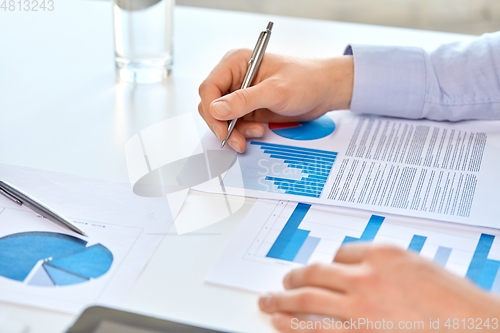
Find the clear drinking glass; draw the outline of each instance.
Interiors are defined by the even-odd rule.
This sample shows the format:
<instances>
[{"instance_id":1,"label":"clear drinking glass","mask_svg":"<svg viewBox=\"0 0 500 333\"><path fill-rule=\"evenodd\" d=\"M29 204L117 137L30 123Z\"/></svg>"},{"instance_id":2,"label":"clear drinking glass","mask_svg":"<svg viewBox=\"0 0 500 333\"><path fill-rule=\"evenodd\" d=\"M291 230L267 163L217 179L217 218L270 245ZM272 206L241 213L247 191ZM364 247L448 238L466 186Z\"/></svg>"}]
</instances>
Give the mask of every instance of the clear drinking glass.
<instances>
[{"instance_id":1,"label":"clear drinking glass","mask_svg":"<svg viewBox=\"0 0 500 333\"><path fill-rule=\"evenodd\" d=\"M175 0L113 0L114 33L115 49L115 62L119 76L123 81L142 83L158 82L167 77L172 67L173 59L173 13Z\"/></svg>"}]
</instances>

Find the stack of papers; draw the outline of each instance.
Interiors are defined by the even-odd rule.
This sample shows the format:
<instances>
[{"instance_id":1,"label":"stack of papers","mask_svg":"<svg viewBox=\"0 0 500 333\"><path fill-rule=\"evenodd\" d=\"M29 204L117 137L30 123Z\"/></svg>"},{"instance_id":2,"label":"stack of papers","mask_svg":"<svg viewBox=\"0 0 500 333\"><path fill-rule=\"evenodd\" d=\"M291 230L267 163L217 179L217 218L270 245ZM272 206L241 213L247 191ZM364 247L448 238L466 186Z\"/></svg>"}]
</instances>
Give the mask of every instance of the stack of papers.
<instances>
[{"instance_id":1,"label":"stack of papers","mask_svg":"<svg viewBox=\"0 0 500 333\"><path fill-rule=\"evenodd\" d=\"M500 187L500 176L497 171L500 160L500 121L466 121L458 123L446 123L421 120L405 120L373 116L360 116L347 112L333 112L311 122L300 123L270 124L262 140L249 140L246 152L238 156L221 180L214 179L194 188L208 192L250 196L260 199L248 215L213 269L205 279L209 282L263 293L281 290L283 276L294 268L313 263L330 263L342 244L358 241L390 243L415 252L436 262L455 273L468 278L484 289L500 293L500 231L500 208L494 195ZM215 149L218 142L207 135L205 144Z\"/></svg>"},{"instance_id":2,"label":"stack of papers","mask_svg":"<svg viewBox=\"0 0 500 333\"><path fill-rule=\"evenodd\" d=\"M26 192L72 220L88 237L81 236L64 227L42 218L32 211L0 196L0 300L15 303L41 307L64 312L77 313L92 304L115 306L122 302L172 224L172 220L166 198L145 198L134 194L129 184L116 183L64 174L14 166L0 165L1 178Z\"/></svg>"}]
</instances>

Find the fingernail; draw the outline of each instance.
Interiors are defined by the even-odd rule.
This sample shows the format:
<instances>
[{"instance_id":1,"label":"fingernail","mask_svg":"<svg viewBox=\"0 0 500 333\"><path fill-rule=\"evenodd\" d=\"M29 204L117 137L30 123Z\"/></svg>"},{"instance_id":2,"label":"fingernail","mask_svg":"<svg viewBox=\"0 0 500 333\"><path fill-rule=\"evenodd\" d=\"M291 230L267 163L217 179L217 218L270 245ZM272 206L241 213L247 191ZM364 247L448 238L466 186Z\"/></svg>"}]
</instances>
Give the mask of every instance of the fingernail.
<instances>
[{"instance_id":1,"label":"fingernail","mask_svg":"<svg viewBox=\"0 0 500 333\"><path fill-rule=\"evenodd\" d=\"M235 141L233 140L229 141L228 140L228 145L236 151L240 153L241 153L240 145Z\"/></svg>"},{"instance_id":2,"label":"fingernail","mask_svg":"<svg viewBox=\"0 0 500 333\"><path fill-rule=\"evenodd\" d=\"M249 128L245 133L245 137L250 138L254 138L261 137L265 134L259 129L255 128Z\"/></svg>"},{"instance_id":3,"label":"fingernail","mask_svg":"<svg viewBox=\"0 0 500 333\"><path fill-rule=\"evenodd\" d=\"M214 133L218 139L219 140L221 140L219 133L215 125L212 125L212 129Z\"/></svg>"},{"instance_id":4,"label":"fingernail","mask_svg":"<svg viewBox=\"0 0 500 333\"><path fill-rule=\"evenodd\" d=\"M264 309L268 309L270 307L272 296L271 294L267 294L269 295L262 296L260 297L259 302L260 307Z\"/></svg>"},{"instance_id":5,"label":"fingernail","mask_svg":"<svg viewBox=\"0 0 500 333\"><path fill-rule=\"evenodd\" d=\"M291 287L291 279L290 274L289 274L285 275L285 276L283 280L283 284L285 289L290 289Z\"/></svg>"},{"instance_id":6,"label":"fingernail","mask_svg":"<svg viewBox=\"0 0 500 333\"><path fill-rule=\"evenodd\" d=\"M219 101L212 104L213 107L216 113L224 117L230 114L231 113L231 109L228 103L223 101Z\"/></svg>"}]
</instances>

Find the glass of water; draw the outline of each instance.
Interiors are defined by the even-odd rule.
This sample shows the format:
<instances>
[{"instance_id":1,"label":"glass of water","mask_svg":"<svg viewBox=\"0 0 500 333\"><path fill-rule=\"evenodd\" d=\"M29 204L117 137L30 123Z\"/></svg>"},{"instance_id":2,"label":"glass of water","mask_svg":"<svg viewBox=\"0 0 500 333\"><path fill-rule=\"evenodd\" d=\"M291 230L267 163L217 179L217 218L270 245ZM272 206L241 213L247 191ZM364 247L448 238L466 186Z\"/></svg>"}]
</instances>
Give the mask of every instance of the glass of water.
<instances>
[{"instance_id":1,"label":"glass of water","mask_svg":"<svg viewBox=\"0 0 500 333\"><path fill-rule=\"evenodd\" d=\"M118 75L123 81L142 83L150 83L160 81L168 76L173 64L173 13L175 0L113 0L114 33L115 49L115 59Z\"/></svg>"}]
</instances>

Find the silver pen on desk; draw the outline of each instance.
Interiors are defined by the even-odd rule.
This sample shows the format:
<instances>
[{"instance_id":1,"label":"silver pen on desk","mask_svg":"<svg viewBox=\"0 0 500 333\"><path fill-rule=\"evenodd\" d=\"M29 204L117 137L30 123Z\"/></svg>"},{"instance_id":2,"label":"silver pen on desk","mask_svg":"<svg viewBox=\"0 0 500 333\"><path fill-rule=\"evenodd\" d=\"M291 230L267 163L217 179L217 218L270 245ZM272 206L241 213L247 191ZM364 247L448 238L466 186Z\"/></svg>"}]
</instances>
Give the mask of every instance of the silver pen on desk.
<instances>
[{"instance_id":1,"label":"silver pen on desk","mask_svg":"<svg viewBox=\"0 0 500 333\"><path fill-rule=\"evenodd\" d=\"M75 225L68 219L51 208L23 191L12 185L4 181L0 180L0 193L12 201L20 205L24 205L35 212L39 214L43 217L53 222L60 223L75 232L83 236L87 236L84 232Z\"/></svg>"},{"instance_id":2,"label":"silver pen on desk","mask_svg":"<svg viewBox=\"0 0 500 333\"><path fill-rule=\"evenodd\" d=\"M250 58L247 71L242 83L240 89L244 89L249 87L253 81L254 77L258 70L268 44L270 38L273 25L273 22L269 22L266 29L260 33L258 40ZM221 143L221 148L224 147L236 124L237 119L233 119L230 123L228 129L228 133L225 139Z\"/></svg>"}]
</instances>

